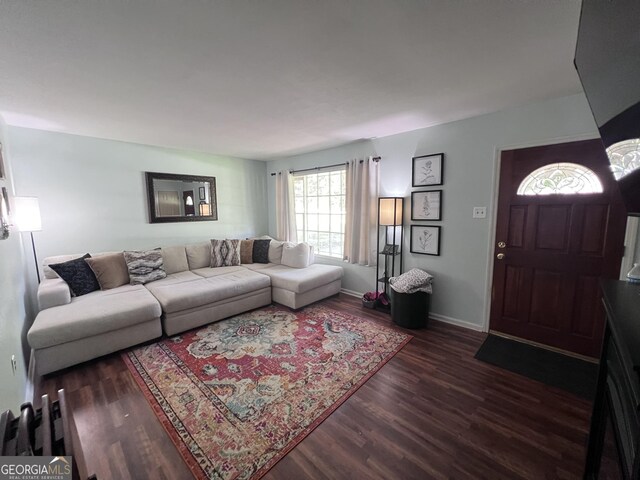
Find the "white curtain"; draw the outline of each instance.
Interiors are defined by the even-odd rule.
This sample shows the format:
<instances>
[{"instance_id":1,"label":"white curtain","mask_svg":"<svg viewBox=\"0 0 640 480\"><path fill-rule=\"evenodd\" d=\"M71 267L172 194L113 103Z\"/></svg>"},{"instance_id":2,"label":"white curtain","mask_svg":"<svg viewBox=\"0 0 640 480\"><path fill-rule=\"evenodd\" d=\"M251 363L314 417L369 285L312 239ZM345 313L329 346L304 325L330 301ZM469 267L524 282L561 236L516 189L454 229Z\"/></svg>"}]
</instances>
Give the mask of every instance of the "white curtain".
<instances>
[{"instance_id":1,"label":"white curtain","mask_svg":"<svg viewBox=\"0 0 640 480\"><path fill-rule=\"evenodd\" d=\"M374 265L376 261L375 243L377 220L376 222L378 189L379 180L378 163L370 157L364 160L353 160L348 163L346 177L346 219L345 228L344 259L350 263L365 265Z\"/></svg>"},{"instance_id":2,"label":"white curtain","mask_svg":"<svg viewBox=\"0 0 640 480\"><path fill-rule=\"evenodd\" d=\"M276 223L278 240L293 242L297 242L297 238L293 191L293 177L290 172L285 170L277 173L276 178Z\"/></svg>"}]
</instances>

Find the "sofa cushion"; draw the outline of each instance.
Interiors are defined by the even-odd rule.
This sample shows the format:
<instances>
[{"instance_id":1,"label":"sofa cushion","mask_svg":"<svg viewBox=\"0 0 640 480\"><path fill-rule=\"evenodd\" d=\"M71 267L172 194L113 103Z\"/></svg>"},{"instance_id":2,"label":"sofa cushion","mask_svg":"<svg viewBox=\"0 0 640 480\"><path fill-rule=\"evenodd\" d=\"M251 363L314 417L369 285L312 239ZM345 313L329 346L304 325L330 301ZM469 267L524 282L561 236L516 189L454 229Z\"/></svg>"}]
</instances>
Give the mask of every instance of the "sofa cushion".
<instances>
[{"instance_id":1,"label":"sofa cushion","mask_svg":"<svg viewBox=\"0 0 640 480\"><path fill-rule=\"evenodd\" d=\"M270 263L255 263L253 264L242 265L243 268L246 268L253 271L260 271L266 268L272 267L278 264Z\"/></svg>"},{"instance_id":2,"label":"sofa cushion","mask_svg":"<svg viewBox=\"0 0 640 480\"><path fill-rule=\"evenodd\" d=\"M269 263L269 245L272 240L266 239L254 239L253 248L253 253L252 258L254 263Z\"/></svg>"},{"instance_id":3,"label":"sofa cushion","mask_svg":"<svg viewBox=\"0 0 640 480\"><path fill-rule=\"evenodd\" d=\"M295 268L306 268L310 263L309 259L310 255L310 248L308 244L303 242L296 244L287 242L283 245L282 262L281 260L282 265Z\"/></svg>"},{"instance_id":4,"label":"sofa cushion","mask_svg":"<svg viewBox=\"0 0 640 480\"><path fill-rule=\"evenodd\" d=\"M115 253L97 257L87 258L85 260L95 275L102 291L118 287L129 283L130 279L123 253Z\"/></svg>"},{"instance_id":5,"label":"sofa cushion","mask_svg":"<svg viewBox=\"0 0 640 480\"><path fill-rule=\"evenodd\" d=\"M160 247L155 249L144 251L125 251L124 255L130 278L130 283L133 285L144 284L158 280L166 277L167 275L164 269L163 260Z\"/></svg>"},{"instance_id":6,"label":"sofa cushion","mask_svg":"<svg viewBox=\"0 0 640 480\"><path fill-rule=\"evenodd\" d=\"M304 268L293 268L282 265L277 265L260 270L260 273L270 277L272 286L298 293L303 293L342 278L343 274L343 267L326 265L315 264Z\"/></svg>"},{"instance_id":7,"label":"sofa cushion","mask_svg":"<svg viewBox=\"0 0 640 480\"><path fill-rule=\"evenodd\" d=\"M161 307L153 296L142 286L134 286L128 285L105 291L98 291L72 299L71 304L49 308L40 312L37 316L28 334L28 340L31 347L37 349L44 348L105 333L152 320L161 316Z\"/></svg>"},{"instance_id":8,"label":"sofa cushion","mask_svg":"<svg viewBox=\"0 0 640 480\"><path fill-rule=\"evenodd\" d=\"M61 263L48 265L54 271L68 284L73 296L81 296L100 289L100 286L96 277L89 265L84 260L91 257L88 253L81 257Z\"/></svg>"},{"instance_id":9,"label":"sofa cushion","mask_svg":"<svg viewBox=\"0 0 640 480\"><path fill-rule=\"evenodd\" d=\"M250 239L245 240L241 240L240 245L240 252L241 264L253 264L253 245L254 241Z\"/></svg>"},{"instance_id":10,"label":"sofa cushion","mask_svg":"<svg viewBox=\"0 0 640 480\"><path fill-rule=\"evenodd\" d=\"M189 245L185 247L189 268L191 270L207 267L210 267L211 263L211 246L210 242L205 242L201 243Z\"/></svg>"},{"instance_id":11,"label":"sofa cushion","mask_svg":"<svg viewBox=\"0 0 640 480\"><path fill-rule=\"evenodd\" d=\"M149 291L153 292L154 289L164 286L173 285L181 283L200 280L202 277L190 271L185 272L181 272L169 275L165 278L144 285Z\"/></svg>"},{"instance_id":12,"label":"sofa cushion","mask_svg":"<svg viewBox=\"0 0 640 480\"><path fill-rule=\"evenodd\" d=\"M269 263L280 264L282 260L283 248L285 242L275 240L271 240L269 246L268 257Z\"/></svg>"},{"instance_id":13,"label":"sofa cushion","mask_svg":"<svg viewBox=\"0 0 640 480\"><path fill-rule=\"evenodd\" d=\"M163 261L164 269L167 274L168 275L189 270L189 268L185 246L173 246L171 247L162 247L161 250Z\"/></svg>"},{"instance_id":14,"label":"sofa cushion","mask_svg":"<svg viewBox=\"0 0 640 480\"><path fill-rule=\"evenodd\" d=\"M165 313L173 313L205 305L262 289L270 286L270 280L267 276L242 268L237 271L209 278L202 278L197 281L179 283L179 284L159 286L150 290L160 303Z\"/></svg>"},{"instance_id":15,"label":"sofa cushion","mask_svg":"<svg viewBox=\"0 0 640 480\"><path fill-rule=\"evenodd\" d=\"M224 267L211 268L211 267L193 270L192 272L200 277L208 278L226 274L244 270L246 268L242 266L222 266Z\"/></svg>"}]
</instances>

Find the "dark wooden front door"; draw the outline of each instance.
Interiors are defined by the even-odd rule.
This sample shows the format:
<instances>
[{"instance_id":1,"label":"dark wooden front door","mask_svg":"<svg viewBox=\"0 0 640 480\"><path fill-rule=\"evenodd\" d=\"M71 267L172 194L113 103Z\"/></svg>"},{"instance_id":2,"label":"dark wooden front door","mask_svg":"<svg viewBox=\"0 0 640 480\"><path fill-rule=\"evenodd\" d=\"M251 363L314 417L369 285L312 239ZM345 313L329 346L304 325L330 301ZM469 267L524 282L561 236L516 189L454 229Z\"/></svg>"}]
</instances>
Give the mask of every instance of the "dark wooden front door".
<instances>
[{"instance_id":1,"label":"dark wooden front door","mask_svg":"<svg viewBox=\"0 0 640 480\"><path fill-rule=\"evenodd\" d=\"M618 278L623 249L626 215L602 145L598 139L507 151L502 152L501 163L490 326L492 330L587 356L598 357L601 345L604 322L598 283L600 277ZM517 195L518 188L527 175L541 167L560 162L567 162L585 166L596 174L602 185L603 193L583 194Z\"/></svg>"}]
</instances>

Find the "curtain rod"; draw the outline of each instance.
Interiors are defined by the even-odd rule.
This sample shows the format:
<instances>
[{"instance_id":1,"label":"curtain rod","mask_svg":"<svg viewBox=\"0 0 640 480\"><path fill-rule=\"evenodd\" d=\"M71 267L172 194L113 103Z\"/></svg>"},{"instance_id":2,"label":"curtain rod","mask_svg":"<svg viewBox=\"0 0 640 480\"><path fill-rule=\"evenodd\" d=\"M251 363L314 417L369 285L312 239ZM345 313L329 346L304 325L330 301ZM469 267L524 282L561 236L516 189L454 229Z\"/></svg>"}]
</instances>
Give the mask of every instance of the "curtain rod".
<instances>
[{"instance_id":1,"label":"curtain rod","mask_svg":"<svg viewBox=\"0 0 640 480\"><path fill-rule=\"evenodd\" d=\"M341 166L350 164L348 163L350 162L343 162L345 163L332 164L334 165L319 166L305 169L293 170L289 170L289 173L296 173L317 170ZM371 158L375 162L379 162L382 158L379 156ZM278 175L277 174L276 172L273 172L269 175L274 176ZM360 160L360 163L363 163L364 160Z\"/></svg>"}]
</instances>

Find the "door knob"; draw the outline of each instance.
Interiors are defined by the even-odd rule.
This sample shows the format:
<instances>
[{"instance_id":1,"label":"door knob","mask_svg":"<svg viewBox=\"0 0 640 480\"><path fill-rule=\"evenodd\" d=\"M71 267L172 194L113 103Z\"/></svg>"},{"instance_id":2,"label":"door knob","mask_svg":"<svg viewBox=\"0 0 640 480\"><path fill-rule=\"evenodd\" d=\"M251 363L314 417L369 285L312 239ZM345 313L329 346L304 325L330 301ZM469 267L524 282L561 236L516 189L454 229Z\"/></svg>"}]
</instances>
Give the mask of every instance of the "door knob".
<instances>
[{"instance_id":1,"label":"door knob","mask_svg":"<svg viewBox=\"0 0 640 480\"><path fill-rule=\"evenodd\" d=\"M505 254L503 253L498 253L497 256L496 256L498 260L501 260L505 258Z\"/></svg>"},{"instance_id":2,"label":"door knob","mask_svg":"<svg viewBox=\"0 0 640 480\"><path fill-rule=\"evenodd\" d=\"M499 242L498 243L498 248L504 248L506 247L506 243L502 241L501 241Z\"/></svg>"}]
</instances>

